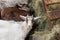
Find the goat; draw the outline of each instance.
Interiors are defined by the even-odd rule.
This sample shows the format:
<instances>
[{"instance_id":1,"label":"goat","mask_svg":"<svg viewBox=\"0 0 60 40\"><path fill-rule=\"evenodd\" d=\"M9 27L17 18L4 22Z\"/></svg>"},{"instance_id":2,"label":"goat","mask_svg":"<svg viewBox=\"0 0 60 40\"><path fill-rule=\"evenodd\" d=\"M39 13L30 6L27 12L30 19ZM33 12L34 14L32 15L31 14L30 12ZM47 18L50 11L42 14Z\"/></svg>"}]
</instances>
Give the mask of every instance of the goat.
<instances>
[{"instance_id":1,"label":"goat","mask_svg":"<svg viewBox=\"0 0 60 40\"><path fill-rule=\"evenodd\" d=\"M14 21L10 20L12 21L0 20L0 40L25 40L25 38L29 32L32 28L33 24L33 21L39 18L41 17L38 17L28 16L24 16L20 15L20 17L25 21L22 21L18 22Z\"/></svg>"},{"instance_id":2,"label":"goat","mask_svg":"<svg viewBox=\"0 0 60 40\"><path fill-rule=\"evenodd\" d=\"M28 10L27 12L28 9L25 10L14 7L9 7L7 8L3 8L5 9L1 10L1 18L5 20L10 20L21 21L22 19L18 16L21 15L26 16L27 15L31 15L31 12L30 14ZM27 6L26 8L28 8Z\"/></svg>"}]
</instances>

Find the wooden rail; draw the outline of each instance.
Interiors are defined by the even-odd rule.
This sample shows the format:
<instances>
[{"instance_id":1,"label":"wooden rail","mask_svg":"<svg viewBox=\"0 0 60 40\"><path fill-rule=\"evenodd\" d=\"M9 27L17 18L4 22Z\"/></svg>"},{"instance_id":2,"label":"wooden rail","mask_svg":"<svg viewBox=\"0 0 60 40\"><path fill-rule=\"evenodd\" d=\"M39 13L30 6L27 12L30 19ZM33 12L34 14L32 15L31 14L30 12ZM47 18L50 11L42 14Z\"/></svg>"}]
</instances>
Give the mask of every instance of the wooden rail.
<instances>
[{"instance_id":1,"label":"wooden rail","mask_svg":"<svg viewBox=\"0 0 60 40\"><path fill-rule=\"evenodd\" d=\"M60 0L43 0L44 4L44 7L49 18L52 20L60 18L60 10L56 10L50 11L48 7L48 5L59 4L60 4Z\"/></svg>"},{"instance_id":2,"label":"wooden rail","mask_svg":"<svg viewBox=\"0 0 60 40\"><path fill-rule=\"evenodd\" d=\"M46 2L44 3L48 5L49 4L51 4L60 3L60 0L43 0Z\"/></svg>"}]
</instances>

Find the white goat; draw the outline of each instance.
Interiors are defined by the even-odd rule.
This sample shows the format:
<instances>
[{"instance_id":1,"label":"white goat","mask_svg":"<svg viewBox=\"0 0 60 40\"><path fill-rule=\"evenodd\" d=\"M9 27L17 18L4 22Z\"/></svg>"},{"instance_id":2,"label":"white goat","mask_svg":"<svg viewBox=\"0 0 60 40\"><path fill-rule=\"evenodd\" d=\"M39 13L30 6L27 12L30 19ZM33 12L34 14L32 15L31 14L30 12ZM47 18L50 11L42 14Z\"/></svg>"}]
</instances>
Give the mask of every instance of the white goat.
<instances>
[{"instance_id":1,"label":"white goat","mask_svg":"<svg viewBox=\"0 0 60 40\"><path fill-rule=\"evenodd\" d=\"M25 21L18 22L12 21L0 20L0 40L25 40L25 38L30 30L31 30L33 25L33 21L31 20L35 20L39 18L40 17L35 17L35 18L32 16L25 16L27 17L23 16L20 16L21 18L25 20Z\"/></svg>"},{"instance_id":2,"label":"white goat","mask_svg":"<svg viewBox=\"0 0 60 40\"><path fill-rule=\"evenodd\" d=\"M0 9L2 9L8 7L15 7L17 3L19 6L20 2L22 4L28 4L28 0L0 0Z\"/></svg>"}]
</instances>

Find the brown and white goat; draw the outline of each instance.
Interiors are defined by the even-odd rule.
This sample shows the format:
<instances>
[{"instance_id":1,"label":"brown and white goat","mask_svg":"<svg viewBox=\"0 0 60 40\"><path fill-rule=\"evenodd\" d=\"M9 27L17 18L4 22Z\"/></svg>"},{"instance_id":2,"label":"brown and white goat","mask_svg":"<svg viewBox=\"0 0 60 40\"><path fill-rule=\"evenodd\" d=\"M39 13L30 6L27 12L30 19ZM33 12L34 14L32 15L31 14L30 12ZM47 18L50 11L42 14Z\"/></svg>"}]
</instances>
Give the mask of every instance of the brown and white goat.
<instances>
[{"instance_id":1,"label":"brown and white goat","mask_svg":"<svg viewBox=\"0 0 60 40\"><path fill-rule=\"evenodd\" d=\"M28 9L25 10L17 8L18 7L9 7L7 8L3 8L5 9L1 10L1 18L5 20L10 20L21 21L22 20L19 15L24 15L22 16L30 15L32 14L28 12L30 11L27 11ZM27 6L27 8L28 8L28 7Z\"/></svg>"}]
</instances>

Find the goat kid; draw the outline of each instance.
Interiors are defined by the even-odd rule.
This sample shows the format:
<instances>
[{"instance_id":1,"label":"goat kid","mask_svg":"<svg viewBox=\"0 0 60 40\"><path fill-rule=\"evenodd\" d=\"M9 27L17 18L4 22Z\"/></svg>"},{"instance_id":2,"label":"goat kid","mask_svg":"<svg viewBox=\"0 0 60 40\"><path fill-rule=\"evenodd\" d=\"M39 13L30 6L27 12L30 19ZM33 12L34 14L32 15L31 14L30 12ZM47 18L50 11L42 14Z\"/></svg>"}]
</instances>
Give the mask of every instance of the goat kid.
<instances>
[{"instance_id":1,"label":"goat kid","mask_svg":"<svg viewBox=\"0 0 60 40\"><path fill-rule=\"evenodd\" d=\"M20 17L24 20L26 21L22 21L18 22L12 21L0 20L0 40L25 40L25 38L30 30L32 29L33 24L33 20L35 20L39 18L40 17L35 17L35 18L32 16L25 16L27 17L20 15Z\"/></svg>"}]
</instances>

